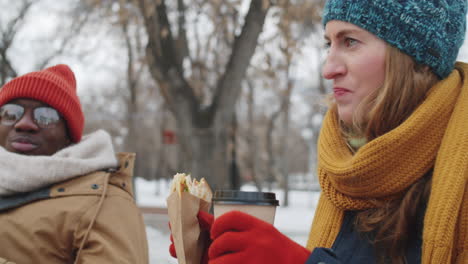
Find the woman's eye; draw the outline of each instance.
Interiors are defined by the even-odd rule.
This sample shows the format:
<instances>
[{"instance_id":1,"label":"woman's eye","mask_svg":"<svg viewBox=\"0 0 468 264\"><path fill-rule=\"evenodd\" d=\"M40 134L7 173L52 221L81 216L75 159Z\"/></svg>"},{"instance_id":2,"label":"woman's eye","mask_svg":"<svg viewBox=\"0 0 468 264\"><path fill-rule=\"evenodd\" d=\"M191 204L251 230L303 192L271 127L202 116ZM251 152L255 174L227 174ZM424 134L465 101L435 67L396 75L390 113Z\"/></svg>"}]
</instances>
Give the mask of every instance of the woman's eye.
<instances>
[{"instance_id":1,"label":"woman's eye","mask_svg":"<svg viewBox=\"0 0 468 264\"><path fill-rule=\"evenodd\" d=\"M352 38L347 38L346 37L345 42L346 47L351 47L357 44L358 42L358 41Z\"/></svg>"},{"instance_id":2,"label":"woman's eye","mask_svg":"<svg viewBox=\"0 0 468 264\"><path fill-rule=\"evenodd\" d=\"M330 41L326 41L324 44L324 48L328 50L331 46L331 42Z\"/></svg>"}]
</instances>

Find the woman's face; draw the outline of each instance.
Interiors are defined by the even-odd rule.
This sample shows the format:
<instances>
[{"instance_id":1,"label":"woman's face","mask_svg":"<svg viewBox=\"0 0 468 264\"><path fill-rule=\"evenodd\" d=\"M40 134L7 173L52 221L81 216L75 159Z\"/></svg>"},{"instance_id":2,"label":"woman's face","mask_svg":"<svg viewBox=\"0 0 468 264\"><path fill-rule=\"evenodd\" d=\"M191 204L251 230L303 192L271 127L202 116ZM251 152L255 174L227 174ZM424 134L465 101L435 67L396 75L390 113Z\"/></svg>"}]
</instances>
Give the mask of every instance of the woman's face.
<instances>
[{"instance_id":1,"label":"woman's face","mask_svg":"<svg viewBox=\"0 0 468 264\"><path fill-rule=\"evenodd\" d=\"M377 89L382 86L385 78L385 67L386 43L375 35L353 24L340 21L334 20L326 23L325 34L325 38L329 47L327 59L322 71L323 77L333 81L333 87L334 97L337 105L339 118L348 125L352 124L354 114L357 107L364 98Z\"/></svg>"}]
</instances>

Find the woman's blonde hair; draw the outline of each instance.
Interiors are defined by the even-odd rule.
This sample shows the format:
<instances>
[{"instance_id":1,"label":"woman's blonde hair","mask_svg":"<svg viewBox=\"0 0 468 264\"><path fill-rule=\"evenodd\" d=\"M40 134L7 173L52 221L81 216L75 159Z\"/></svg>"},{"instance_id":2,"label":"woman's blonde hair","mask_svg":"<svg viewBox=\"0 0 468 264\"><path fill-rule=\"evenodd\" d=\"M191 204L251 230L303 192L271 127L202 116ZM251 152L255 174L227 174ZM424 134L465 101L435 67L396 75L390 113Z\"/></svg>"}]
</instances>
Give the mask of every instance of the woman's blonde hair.
<instances>
[{"instance_id":1,"label":"woman's blonde hair","mask_svg":"<svg viewBox=\"0 0 468 264\"><path fill-rule=\"evenodd\" d=\"M407 119L426 97L429 90L439 79L428 67L416 63L413 59L396 48L388 45L386 53L384 84L360 103L353 117L353 123L351 127L341 124L344 137L364 137L368 142L394 129ZM406 248L417 225L417 212L426 204L429 197L431 181L431 173L429 172L426 177L423 177L410 187L400 199L383 202L376 208L358 212L356 218L356 226L361 233L370 234L371 240L376 249L379 262L405 263Z\"/></svg>"}]
</instances>

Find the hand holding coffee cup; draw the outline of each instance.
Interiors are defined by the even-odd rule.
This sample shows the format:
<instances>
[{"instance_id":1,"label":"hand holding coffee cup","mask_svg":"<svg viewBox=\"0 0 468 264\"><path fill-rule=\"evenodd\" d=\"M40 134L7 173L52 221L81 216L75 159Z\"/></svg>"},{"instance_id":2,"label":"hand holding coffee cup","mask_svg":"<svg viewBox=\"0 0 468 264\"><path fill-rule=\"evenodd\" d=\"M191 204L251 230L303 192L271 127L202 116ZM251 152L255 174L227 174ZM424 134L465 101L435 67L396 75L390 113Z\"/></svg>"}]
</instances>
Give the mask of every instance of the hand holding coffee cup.
<instances>
[{"instance_id":1,"label":"hand holding coffee cup","mask_svg":"<svg viewBox=\"0 0 468 264\"><path fill-rule=\"evenodd\" d=\"M274 193L230 191L216 191L213 197L215 219L210 231L212 242L209 249L209 264L236 264L241 263L246 264L269 263L305 263L311 252L286 236L273 226L276 208L279 204Z\"/></svg>"}]
</instances>

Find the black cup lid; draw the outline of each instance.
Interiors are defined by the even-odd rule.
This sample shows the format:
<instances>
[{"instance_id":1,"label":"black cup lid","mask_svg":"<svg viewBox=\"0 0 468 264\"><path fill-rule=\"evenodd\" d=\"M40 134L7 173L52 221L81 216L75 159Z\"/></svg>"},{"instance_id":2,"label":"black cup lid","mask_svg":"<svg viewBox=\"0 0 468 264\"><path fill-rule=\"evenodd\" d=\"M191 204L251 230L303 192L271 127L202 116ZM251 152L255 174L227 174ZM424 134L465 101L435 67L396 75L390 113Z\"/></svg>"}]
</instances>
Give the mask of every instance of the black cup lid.
<instances>
[{"instance_id":1,"label":"black cup lid","mask_svg":"<svg viewBox=\"0 0 468 264\"><path fill-rule=\"evenodd\" d=\"M275 193L269 192L251 192L232 190L216 190L212 199L212 201L216 203L233 204L239 204L262 205L267 205L278 206L279 202L276 198Z\"/></svg>"}]
</instances>

